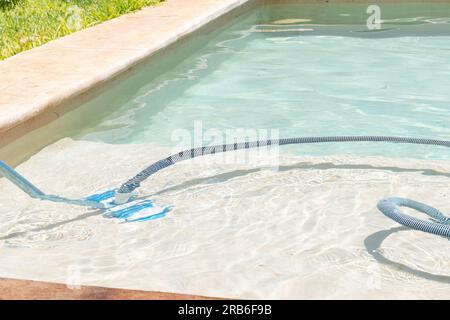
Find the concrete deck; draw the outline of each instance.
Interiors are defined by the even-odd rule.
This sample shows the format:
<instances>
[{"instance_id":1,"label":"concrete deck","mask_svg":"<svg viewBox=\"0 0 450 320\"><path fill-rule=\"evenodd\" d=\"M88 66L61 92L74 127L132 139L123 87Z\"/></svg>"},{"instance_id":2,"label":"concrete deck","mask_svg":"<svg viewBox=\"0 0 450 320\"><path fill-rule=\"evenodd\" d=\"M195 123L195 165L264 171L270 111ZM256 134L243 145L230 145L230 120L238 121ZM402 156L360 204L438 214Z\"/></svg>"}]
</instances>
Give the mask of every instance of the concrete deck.
<instances>
[{"instance_id":1,"label":"concrete deck","mask_svg":"<svg viewBox=\"0 0 450 320\"><path fill-rule=\"evenodd\" d=\"M181 294L157 292L150 292L135 290L118 289L89 286L82 286L76 289L71 289L63 284L59 284L26 280L8 279L0 278L0 300L125 300L213 300L217 300L217 298Z\"/></svg>"},{"instance_id":2,"label":"concrete deck","mask_svg":"<svg viewBox=\"0 0 450 320\"><path fill-rule=\"evenodd\" d=\"M120 17L56 40L34 49L22 53L0 62L0 144L0 148L15 139L58 118L61 114L77 106L68 107L69 104L94 87L128 70L161 49L205 25L222 15L252 0L166 0L162 5L146 8L140 11Z\"/></svg>"}]
</instances>

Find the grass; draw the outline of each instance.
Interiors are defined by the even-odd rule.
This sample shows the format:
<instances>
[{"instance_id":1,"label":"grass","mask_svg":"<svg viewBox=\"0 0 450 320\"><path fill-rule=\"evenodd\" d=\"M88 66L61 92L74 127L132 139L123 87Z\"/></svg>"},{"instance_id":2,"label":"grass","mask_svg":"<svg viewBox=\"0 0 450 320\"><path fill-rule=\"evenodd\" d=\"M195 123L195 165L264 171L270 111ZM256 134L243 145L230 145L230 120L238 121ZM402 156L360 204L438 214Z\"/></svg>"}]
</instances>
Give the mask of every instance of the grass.
<instances>
[{"instance_id":1,"label":"grass","mask_svg":"<svg viewBox=\"0 0 450 320\"><path fill-rule=\"evenodd\" d=\"M23 51L36 47L55 39L119 16L123 14L135 11L147 6L159 3L165 0L0 0L0 61Z\"/></svg>"}]
</instances>

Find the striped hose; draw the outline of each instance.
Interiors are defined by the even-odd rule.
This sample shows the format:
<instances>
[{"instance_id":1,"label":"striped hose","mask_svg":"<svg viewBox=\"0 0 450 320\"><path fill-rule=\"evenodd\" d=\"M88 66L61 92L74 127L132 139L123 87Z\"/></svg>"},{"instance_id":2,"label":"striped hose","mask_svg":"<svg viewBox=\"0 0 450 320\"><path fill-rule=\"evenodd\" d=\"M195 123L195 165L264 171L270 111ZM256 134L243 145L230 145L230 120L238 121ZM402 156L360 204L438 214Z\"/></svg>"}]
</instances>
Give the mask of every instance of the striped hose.
<instances>
[{"instance_id":1,"label":"striped hose","mask_svg":"<svg viewBox=\"0 0 450 320\"><path fill-rule=\"evenodd\" d=\"M380 211L388 217L397 222L412 229L421 231L450 238L450 218L446 217L438 210L425 204L408 199L402 198L388 198L380 201L377 206ZM433 221L426 221L409 216L403 213L400 209L400 207L406 207L411 208L426 214L431 217Z\"/></svg>"},{"instance_id":2,"label":"striped hose","mask_svg":"<svg viewBox=\"0 0 450 320\"><path fill-rule=\"evenodd\" d=\"M342 142L380 142L431 145L439 146L450 147L450 141L414 138L382 136L331 136L327 137L314 137L292 138L265 140L221 145L193 148L170 156L154 163L123 184L118 191L118 196L125 196L132 193L145 180L157 172L178 162L201 156L237 150L264 147L272 145L280 145L321 143ZM379 202L378 207L381 212L390 218L397 222L413 229L422 231L445 237L450 237L450 219L446 217L436 209L415 201L399 198L388 198ZM411 217L401 212L400 207L409 207L424 213L432 217L434 221L425 221Z\"/></svg>"}]
</instances>

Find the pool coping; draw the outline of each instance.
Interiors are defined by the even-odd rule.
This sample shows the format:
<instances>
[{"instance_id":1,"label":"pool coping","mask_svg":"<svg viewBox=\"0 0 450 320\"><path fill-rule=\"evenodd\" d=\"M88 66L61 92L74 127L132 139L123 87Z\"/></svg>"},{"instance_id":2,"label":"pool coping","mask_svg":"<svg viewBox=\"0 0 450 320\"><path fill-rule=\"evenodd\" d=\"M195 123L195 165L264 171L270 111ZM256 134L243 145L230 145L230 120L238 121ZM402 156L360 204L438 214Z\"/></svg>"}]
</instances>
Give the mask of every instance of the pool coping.
<instances>
[{"instance_id":1,"label":"pool coping","mask_svg":"<svg viewBox=\"0 0 450 320\"><path fill-rule=\"evenodd\" d=\"M18 54L0 62L0 135L0 149L28 133L51 122L80 105L92 90L127 72L156 53L207 25L222 16L244 5L256 2L259 0L165 0L162 4L145 8L139 11L121 16L117 18L52 41L42 46Z\"/></svg>"},{"instance_id":2,"label":"pool coping","mask_svg":"<svg viewBox=\"0 0 450 320\"><path fill-rule=\"evenodd\" d=\"M203 296L187 294L161 292L123 289L92 286L70 286L63 284L29 280L25 280L5 278L0 278L0 300L126 300L218 300L226 300L221 298Z\"/></svg>"}]
</instances>

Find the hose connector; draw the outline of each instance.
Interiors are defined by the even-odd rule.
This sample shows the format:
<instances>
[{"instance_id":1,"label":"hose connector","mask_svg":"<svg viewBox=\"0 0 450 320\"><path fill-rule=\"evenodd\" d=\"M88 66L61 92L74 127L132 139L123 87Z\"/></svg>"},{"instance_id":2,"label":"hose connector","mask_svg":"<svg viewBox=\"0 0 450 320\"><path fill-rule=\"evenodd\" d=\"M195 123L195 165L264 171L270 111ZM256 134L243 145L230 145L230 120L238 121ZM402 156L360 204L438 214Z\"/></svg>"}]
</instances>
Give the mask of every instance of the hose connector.
<instances>
[{"instance_id":1,"label":"hose connector","mask_svg":"<svg viewBox=\"0 0 450 320\"><path fill-rule=\"evenodd\" d=\"M126 193L117 192L115 196L114 203L117 205L124 204L130 201L130 199L136 196L136 192L132 192Z\"/></svg>"}]
</instances>

